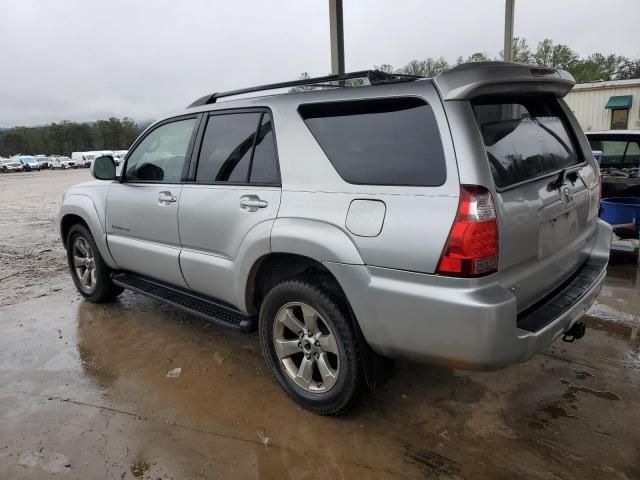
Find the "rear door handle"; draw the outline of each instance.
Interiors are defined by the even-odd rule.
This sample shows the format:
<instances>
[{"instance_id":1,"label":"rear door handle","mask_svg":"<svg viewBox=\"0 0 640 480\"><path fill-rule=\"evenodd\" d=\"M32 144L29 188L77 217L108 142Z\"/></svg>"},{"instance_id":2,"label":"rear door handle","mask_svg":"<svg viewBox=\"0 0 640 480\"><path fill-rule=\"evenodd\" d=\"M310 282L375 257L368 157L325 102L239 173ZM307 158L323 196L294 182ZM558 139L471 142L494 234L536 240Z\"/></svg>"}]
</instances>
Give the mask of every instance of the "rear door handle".
<instances>
[{"instance_id":1,"label":"rear door handle","mask_svg":"<svg viewBox=\"0 0 640 480\"><path fill-rule=\"evenodd\" d=\"M240 207L245 210L252 212L256 211L259 209L268 207L268 202L261 199L255 195L248 195L240 198Z\"/></svg>"},{"instance_id":2,"label":"rear door handle","mask_svg":"<svg viewBox=\"0 0 640 480\"><path fill-rule=\"evenodd\" d=\"M173 203L177 201L177 197L172 195L171 192L167 191L163 191L158 193L158 201L160 204L167 205L171 203Z\"/></svg>"}]
</instances>

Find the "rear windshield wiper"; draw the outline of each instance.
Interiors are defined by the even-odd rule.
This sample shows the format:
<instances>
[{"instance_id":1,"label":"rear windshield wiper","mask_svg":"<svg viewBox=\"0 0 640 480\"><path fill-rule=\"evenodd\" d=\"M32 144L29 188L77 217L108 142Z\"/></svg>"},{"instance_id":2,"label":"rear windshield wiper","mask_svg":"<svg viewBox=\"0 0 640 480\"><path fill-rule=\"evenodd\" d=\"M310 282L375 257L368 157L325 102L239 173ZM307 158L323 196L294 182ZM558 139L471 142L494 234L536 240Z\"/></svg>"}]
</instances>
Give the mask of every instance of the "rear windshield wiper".
<instances>
[{"instance_id":1,"label":"rear windshield wiper","mask_svg":"<svg viewBox=\"0 0 640 480\"><path fill-rule=\"evenodd\" d=\"M549 192L550 191L555 190L560 188L564 184L566 176L566 168L561 170L555 180L551 181L548 185Z\"/></svg>"}]
</instances>

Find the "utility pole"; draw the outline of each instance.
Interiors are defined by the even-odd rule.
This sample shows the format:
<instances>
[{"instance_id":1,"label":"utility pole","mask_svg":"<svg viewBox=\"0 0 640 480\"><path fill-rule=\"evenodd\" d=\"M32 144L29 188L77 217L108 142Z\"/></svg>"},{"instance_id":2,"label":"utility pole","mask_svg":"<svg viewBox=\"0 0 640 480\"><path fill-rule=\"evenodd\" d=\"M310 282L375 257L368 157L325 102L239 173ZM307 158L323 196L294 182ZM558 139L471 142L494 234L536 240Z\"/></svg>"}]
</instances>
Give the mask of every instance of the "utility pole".
<instances>
[{"instance_id":1,"label":"utility pole","mask_svg":"<svg viewBox=\"0 0 640 480\"><path fill-rule=\"evenodd\" d=\"M331 74L338 74L345 73L344 46L343 15L343 9L342 0L329 0L330 30L331 56Z\"/></svg>"},{"instance_id":2,"label":"utility pole","mask_svg":"<svg viewBox=\"0 0 640 480\"><path fill-rule=\"evenodd\" d=\"M513 45L514 13L514 6L515 0L506 0L505 13L505 20L504 43L504 62L513 62Z\"/></svg>"}]
</instances>

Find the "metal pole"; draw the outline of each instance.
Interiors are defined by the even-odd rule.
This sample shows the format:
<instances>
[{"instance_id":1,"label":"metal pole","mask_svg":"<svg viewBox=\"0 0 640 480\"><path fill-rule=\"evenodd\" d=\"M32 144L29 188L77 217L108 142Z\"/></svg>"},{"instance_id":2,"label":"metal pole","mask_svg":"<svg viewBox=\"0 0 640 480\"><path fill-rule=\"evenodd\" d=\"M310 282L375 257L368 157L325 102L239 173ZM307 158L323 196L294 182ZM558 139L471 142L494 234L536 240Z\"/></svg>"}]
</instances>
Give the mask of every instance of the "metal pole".
<instances>
[{"instance_id":1,"label":"metal pole","mask_svg":"<svg viewBox=\"0 0 640 480\"><path fill-rule=\"evenodd\" d=\"M344 48L343 15L342 0L329 0L330 30L331 56L331 74L338 74L345 73Z\"/></svg>"},{"instance_id":2,"label":"metal pole","mask_svg":"<svg viewBox=\"0 0 640 480\"><path fill-rule=\"evenodd\" d=\"M514 18L514 4L515 0L506 0L505 13L505 21L504 44L504 62L513 62L513 40Z\"/></svg>"}]
</instances>

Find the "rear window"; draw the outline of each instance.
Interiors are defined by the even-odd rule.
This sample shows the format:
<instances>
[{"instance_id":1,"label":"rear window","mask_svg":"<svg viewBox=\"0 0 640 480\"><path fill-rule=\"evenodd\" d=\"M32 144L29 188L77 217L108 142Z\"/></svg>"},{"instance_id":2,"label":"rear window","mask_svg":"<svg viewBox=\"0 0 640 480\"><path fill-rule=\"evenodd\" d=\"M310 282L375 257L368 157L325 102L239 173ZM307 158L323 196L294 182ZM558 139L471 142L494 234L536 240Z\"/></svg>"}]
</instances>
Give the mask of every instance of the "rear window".
<instances>
[{"instance_id":1,"label":"rear window","mask_svg":"<svg viewBox=\"0 0 640 480\"><path fill-rule=\"evenodd\" d=\"M446 181L446 171L443 148L432 109L424 100L412 97L307 104L299 106L299 113L340 176L346 181L353 184L420 186L440 186Z\"/></svg>"},{"instance_id":2,"label":"rear window","mask_svg":"<svg viewBox=\"0 0 640 480\"><path fill-rule=\"evenodd\" d=\"M640 137L637 139L631 139L591 135L587 135L592 150L602 151L602 157L601 166L619 168L636 167L640 166Z\"/></svg>"},{"instance_id":3,"label":"rear window","mask_svg":"<svg viewBox=\"0 0 640 480\"><path fill-rule=\"evenodd\" d=\"M478 98L472 102L474 113L482 135L496 187L503 188L567 168L583 162L576 151L565 117L556 98L541 96L524 96L506 97Z\"/></svg>"}]
</instances>

